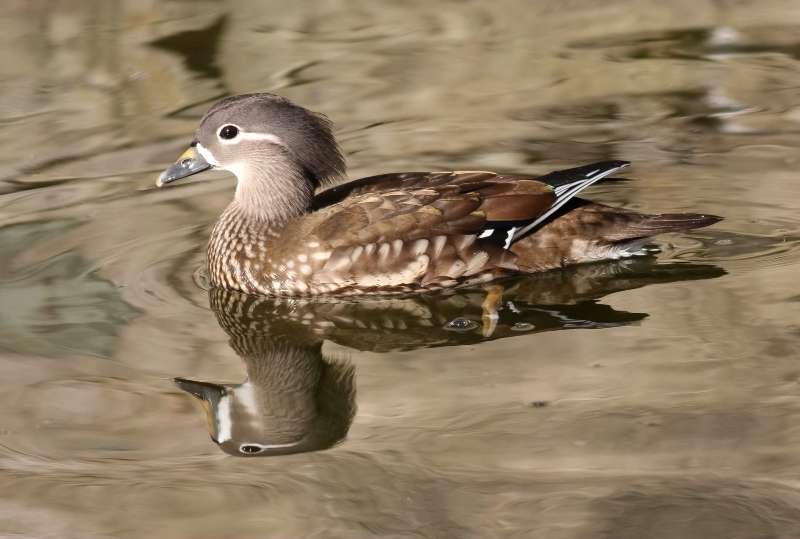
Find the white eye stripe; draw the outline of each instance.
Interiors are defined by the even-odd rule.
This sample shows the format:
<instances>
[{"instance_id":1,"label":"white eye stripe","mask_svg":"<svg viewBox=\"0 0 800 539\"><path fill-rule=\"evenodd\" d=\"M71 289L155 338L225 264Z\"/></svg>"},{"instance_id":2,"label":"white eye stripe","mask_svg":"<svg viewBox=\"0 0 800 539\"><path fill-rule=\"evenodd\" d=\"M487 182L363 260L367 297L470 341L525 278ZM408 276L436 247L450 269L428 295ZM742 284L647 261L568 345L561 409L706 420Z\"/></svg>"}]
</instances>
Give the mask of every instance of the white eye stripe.
<instances>
[{"instance_id":1,"label":"white eye stripe","mask_svg":"<svg viewBox=\"0 0 800 539\"><path fill-rule=\"evenodd\" d=\"M270 133L266 133L246 132L238 126L234 124L227 124L218 129L217 136L221 144L237 144L243 140L254 141L267 141L282 146L286 146L280 137ZM229 126L234 126L238 131L236 136L230 139L226 139L220 136L222 130Z\"/></svg>"},{"instance_id":2,"label":"white eye stripe","mask_svg":"<svg viewBox=\"0 0 800 539\"><path fill-rule=\"evenodd\" d=\"M241 449L246 446L252 446L257 447L262 450L271 449L276 449L293 447L299 445L301 441L288 443L280 444L272 444L250 443L240 444L240 452L247 452Z\"/></svg>"},{"instance_id":3,"label":"white eye stripe","mask_svg":"<svg viewBox=\"0 0 800 539\"><path fill-rule=\"evenodd\" d=\"M239 136L234 139L232 139L228 142L239 140L266 140L278 145L285 146L281 138L273 134L269 133L261 133L241 132L241 130Z\"/></svg>"}]
</instances>

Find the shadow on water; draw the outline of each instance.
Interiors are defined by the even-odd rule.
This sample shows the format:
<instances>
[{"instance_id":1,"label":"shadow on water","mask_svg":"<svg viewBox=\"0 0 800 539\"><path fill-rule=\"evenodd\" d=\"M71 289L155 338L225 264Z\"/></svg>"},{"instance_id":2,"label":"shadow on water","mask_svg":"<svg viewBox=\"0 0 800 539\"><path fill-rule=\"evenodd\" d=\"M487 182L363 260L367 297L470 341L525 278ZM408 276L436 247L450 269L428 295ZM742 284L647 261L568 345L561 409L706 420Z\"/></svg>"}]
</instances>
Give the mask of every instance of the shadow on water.
<instances>
[{"instance_id":1,"label":"shadow on water","mask_svg":"<svg viewBox=\"0 0 800 539\"><path fill-rule=\"evenodd\" d=\"M220 43L227 21L227 15L222 15L207 27L196 30L187 30L182 32L171 34L151 42L150 45L176 54L183 59L189 71L202 77L217 80L221 78L221 71L218 66L218 51Z\"/></svg>"},{"instance_id":2,"label":"shadow on water","mask_svg":"<svg viewBox=\"0 0 800 539\"><path fill-rule=\"evenodd\" d=\"M481 289L450 290L439 294L355 300L311 301L250 296L233 291L210 289L210 305L230 340L230 345L245 364L247 379L241 384L212 383L176 378L176 386L200 400L206 413L210 437L226 453L241 456L278 455L326 449L345 438L356 412L354 368L347 360L326 357L321 350L325 340L357 350L379 352L471 344L532 333L569 329L598 329L632 324L646 318L648 314L621 311L599 301L606 295L654 284L717 278L726 272L714 265L680 263L657 264L651 259L632 259L612 263L585 265L504 282L503 302L496 323L485 319L482 304L486 293Z\"/></svg>"}]
</instances>

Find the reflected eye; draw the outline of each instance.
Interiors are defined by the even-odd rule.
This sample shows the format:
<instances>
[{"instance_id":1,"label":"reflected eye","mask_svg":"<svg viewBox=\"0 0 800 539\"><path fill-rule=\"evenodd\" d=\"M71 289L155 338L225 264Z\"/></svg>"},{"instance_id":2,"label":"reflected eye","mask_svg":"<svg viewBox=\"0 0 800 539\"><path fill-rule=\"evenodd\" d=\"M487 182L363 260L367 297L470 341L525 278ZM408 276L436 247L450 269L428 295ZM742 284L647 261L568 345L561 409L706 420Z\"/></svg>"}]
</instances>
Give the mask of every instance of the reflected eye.
<instances>
[{"instance_id":1,"label":"reflected eye","mask_svg":"<svg viewBox=\"0 0 800 539\"><path fill-rule=\"evenodd\" d=\"M220 129L219 133L219 137L223 139L228 140L235 138L238 134L239 130L236 126L232 125L225 125Z\"/></svg>"},{"instance_id":2,"label":"reflected eye","mask_svg":"<svg viewBox=\"0 0 800 539\"><path fill-rule=\"evenodd\" d=\"M264 449L263 448L257 445L251 445L245 444L240 447L240 452L247 454L255 454L260 452Z\"/></svg>"}]
</instances>

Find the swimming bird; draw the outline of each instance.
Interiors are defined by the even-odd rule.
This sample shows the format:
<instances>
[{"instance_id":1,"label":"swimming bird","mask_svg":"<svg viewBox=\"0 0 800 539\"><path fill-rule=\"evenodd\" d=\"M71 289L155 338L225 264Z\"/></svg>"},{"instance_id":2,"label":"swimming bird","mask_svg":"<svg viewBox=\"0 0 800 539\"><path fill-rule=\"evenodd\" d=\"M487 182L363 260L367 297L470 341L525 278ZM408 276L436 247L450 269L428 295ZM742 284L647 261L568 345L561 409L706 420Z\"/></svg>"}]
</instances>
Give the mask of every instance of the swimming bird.
<instances>
[{"instance_id":1,"label":"swimming bird","mask_svg":"<svg viewBox=\"0 0 800 539\"><path fill-rule=\"evenodd\" d=\"M188 150L158 177L159 187L212 168L230 171L238 178L234 197L212 230L208 248L208 272L212 285L256 295L293 296L384 294L434 290L485 283L510 275L540 272L574 264L622 258L638 254L649 238L657 234L705 227L721 219L707 214L646 214L578 199L579 192L630 165L627 161L604 161L534 177L478 171L404 172L368 177L316 191L340 179L345 173L345 162L333 134L331 121L276 94L256 93L227 97L216 103L203 117ZM489 303L497 303L498 292L490 292Z\"/></svg>"}]
</instances>

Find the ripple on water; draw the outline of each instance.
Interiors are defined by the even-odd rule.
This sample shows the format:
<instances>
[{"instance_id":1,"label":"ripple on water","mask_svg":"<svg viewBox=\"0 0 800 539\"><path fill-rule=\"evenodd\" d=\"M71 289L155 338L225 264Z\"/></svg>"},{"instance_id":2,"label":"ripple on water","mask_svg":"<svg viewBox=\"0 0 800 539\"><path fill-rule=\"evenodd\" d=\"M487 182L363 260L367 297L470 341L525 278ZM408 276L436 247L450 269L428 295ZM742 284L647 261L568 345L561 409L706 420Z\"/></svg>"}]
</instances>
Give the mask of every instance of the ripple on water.
<instances>
[{"instance_id":1,"label":"ripple on water","mask_svg":"<svg viewBox=\"0 0 800 539\"><path fill-rule=\"evenodd\" d=\"M187 310L197 309L207 312L207 296L192 282L191 271L202 264L203 233L194 225L104 246L106 242L91 225L80 221L43 219L0 227L0 248L4 254L0 263L0 333L7 336L0 340L0 347L10 351L43 355L82 353L111 357L119 328L143 312L160 312L166 316L183 317ZM85 239L87 230L91 230L97 247L81 244Z\"/></svg>"},{"instance_id":2,"label":"ripple on water","mask_svg":"<svg viewBox=\"0 0 800 539\"><path fill-rule=\"evenodd\" d=\"M800 43L795 26L774 26L763 26L736 27L732 26L714 26L630 33L575 41L569 45L572 49L607 50L610 60L625 60L634 61L658 58L662 59L703 60L745 56L779 54L796 59L800 58Z\"/></svg>"},{"instance_id":3,"label":"ripple on water","mask_svg":"<svg viewBox=\"0 0 800 539\"><path fill-rule=\"evenodd\" d=\"M684 8L663 2L559 3L454 4L361 4L357 10L294 7L267 13L259 3L239 0L235 17L225 2L208 3L202 14L190 3L145 3L134 9L16 7L3 36L19 45L6 59L17 94L5 101L22 112L7 116L0 140L6 147L0 193L0 454L4 492L0 526L8 535L83 537L107 536L232 537L496 537L706 539L800 537L800 498L792 475L797 468L796 315L763 299L766 293L797 296L792 270L798 267L796 164L800 44L790 0L771 9L739 2L697 4L702 27L678 28ZM209 442L203 408L170 384L174 375L227 383L245 380L244 366L208 308L207 281L202 270L207 228L228 198L229 183L203 181L168 190L138 190L152 175L190 136L199 116L221 92L272 88L329 115L340 125L350 164L374 172L420 166L465 166L530 173L597 159L633 159L643 181L600 187L589 195L646 211L709 211L730 219L705 231L662 237L658 260L587 266L511 282L491 342L485 342L481 289L441 298L395 298L380 305L265 306L278 337L309 336L289 327L287 310L324 322L317 337L344 346L356 370L359 412L342 444L321 452L254 460L229 458ZM755 28L726 23L756 19L779 23ZM783 289L774 284L776 269L787 279Z\"/></svg>"},{"instance_id":4,"label":"ripple on water","mask_svg":"<svg viewBox=\"0 0 800 539\"><path fill-rule=\"evenodd\" d=\"M681 538L726 539L733 537L751 538L760 537L794 537L800 535L800 513L796 491L792 486L766 481L742 481L712 477L671 478L648 477L622 482L616 489L590 502L589 507L596 520L582 527L583 537L613 537L617 539L631 539L645 537L653 539Z\"/></svg>"},{"instance_id":5,"label":"ripple on water","mask_svg":"<svg viewBox=\"0 0 800 539\"><path fill-rule=\"evenodd\" d=\"M669 250L666 254L666 259L699 262L709 262L722 265L732 273L737 273L766 270L772 267L794 266L800 263L800 234L792 233L772 235L760 235L730 232L722 230L710 229L690 236L678 236L671 242Z\"/></svg>"},{"instance_id":6,"label":"ripple on water","mask_svg":"<svg viewBox=\"0 0 800 539\"><path fill-rule=\"evenodd\" d=\"M34 249L38 241L49 241L53 233L76 227L62 227L58 221L35 221L0 228L0 248L5 254L0 267L0 349L13 352L47 356L70 354L84 354L107 357L112 356L119 329L142 312L124 299L118 286L97 272L89 271L87 260L77 251L71 250L27 264L19 264L18 260L30 254L25 248Z\"/></svg>"}]
</instances>

